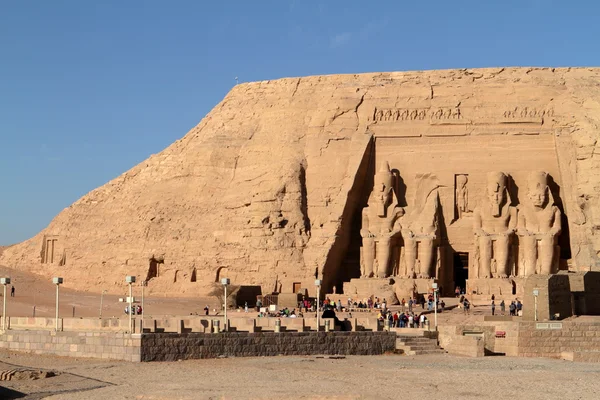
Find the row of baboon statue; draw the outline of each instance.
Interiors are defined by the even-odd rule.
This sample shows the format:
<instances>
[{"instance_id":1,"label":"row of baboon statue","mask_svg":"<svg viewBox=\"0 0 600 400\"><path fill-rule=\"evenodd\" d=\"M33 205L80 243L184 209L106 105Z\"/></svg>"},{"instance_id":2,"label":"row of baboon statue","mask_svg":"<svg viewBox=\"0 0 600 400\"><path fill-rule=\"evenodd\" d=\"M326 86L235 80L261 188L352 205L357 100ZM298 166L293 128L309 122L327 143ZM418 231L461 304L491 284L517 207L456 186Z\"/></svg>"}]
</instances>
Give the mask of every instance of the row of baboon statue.
<instances>
[{"instance_id":1,"label":"row of baboon statue","mask_svg":"<svg viewBox=\"0 0 600 400\"><path fill-rule=\"evenodd\" d=\"M472 213L474 238L473 247L473 265L469 278L503 278L513 275L526 276L534 274L549 274L555 272L558 256L557 236L561 233L561 213L554 200L548 185L548 174L544 172L531 172L528 178L527 202L517 207L513 206L507 186L508 176L501 172L489 172L487 176L485 195ZM361 257L361 277L375 277L384 278L391 275L407 278L434 278L440 266L439 210L441 206L437 189L441 186L433 174L419 174L416 178L416 192L413 203L407 210L399 205L394 185L395 175L385 161L374 177L374 186L368 201L368 205L363 209L361 234L363 242ZM466 197L459 198L460 194L465 192L465 179L457 179L456 199L459 218L468 210ZM518 255L513 251L518 237Z\"/></svg>"}]
</instances>

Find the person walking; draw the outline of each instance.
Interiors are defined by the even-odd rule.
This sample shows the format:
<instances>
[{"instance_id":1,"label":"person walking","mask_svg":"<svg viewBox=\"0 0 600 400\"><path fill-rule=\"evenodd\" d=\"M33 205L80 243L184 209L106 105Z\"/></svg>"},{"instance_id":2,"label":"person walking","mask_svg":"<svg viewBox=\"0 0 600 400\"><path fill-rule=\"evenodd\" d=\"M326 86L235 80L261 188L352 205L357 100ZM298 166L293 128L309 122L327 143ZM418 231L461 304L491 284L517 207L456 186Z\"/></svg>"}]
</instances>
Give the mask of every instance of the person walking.
<instances>
[{"instance_id":1,"label":"person walking","mask_svg":"<svg viewBox=\"0 0 600 400\"><path fill-rule=\"evenodd\" d=\"M13 284L11 287L11 291L10 295L11 297L15 297L15 288Z\"/></svg>"},{"instance_id":2,"label":"person walking","mask_svg":"<svg viewBox=\"0 0 600 400\"><path fill-rule=\"evenodd\" d=\"M493 299L491 303L491 308L492 316L496 315L495 314L495 309L496 307L495 302Z\"/></svg>"},{"instance_id":3,"label":"person walking","mask_svg":"<svg viewBox=\"0 0 600 400\"><path fill-rule=\"evenodd\" d=\"M505 303L503 299L500 304L501 311L501 315L504 316L505 314Z\"/></svg>"}]
</instances>

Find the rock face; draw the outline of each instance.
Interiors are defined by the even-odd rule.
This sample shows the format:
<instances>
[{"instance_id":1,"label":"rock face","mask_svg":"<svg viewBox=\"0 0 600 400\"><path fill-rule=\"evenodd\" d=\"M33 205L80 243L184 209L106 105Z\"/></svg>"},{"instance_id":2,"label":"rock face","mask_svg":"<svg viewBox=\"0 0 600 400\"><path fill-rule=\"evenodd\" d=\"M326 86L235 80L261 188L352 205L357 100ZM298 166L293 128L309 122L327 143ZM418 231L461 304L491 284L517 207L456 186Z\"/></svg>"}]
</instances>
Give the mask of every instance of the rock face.
<instances>
[{"instance_id":1,"label":"rock face","mask_svg":"<svg viewBox=\"0 0 600 400\"><path fill-rule=\"evenodd\" d=\"M322 278L326 292L360 275L361 212L368 202L378 161L388 160L392 169L400 168L409 205L415 174L435 173L440 179L439 209L454 210L454 186L444 198L444 178L460 181L456 196L491 170L507 171L514 179L513 195L531 170L548 171L556 186L564 219L559 243L562 269L599 269L600 244L600 154L597 150L600 125L600 69L505 68L321 76L239 84L197 126L165 150L90 193L60 213L45 230L29 240L5 249L0 256L0 264L51 277L58 274L65 278L65 285L77 289L122 291L125 275L137 275L139 281L149 279L149 291L175 295L204 295L211 284L226 276L235 284L261 285L263 293L274 291L292 292L304 287L314 294L314 277ZM462 193L456 215L473 211ZM452 165L482 165L467 178L465 172ZM452 217L441 221L450 233ZM454 155L444 161L444 150ZM435 237L444 240L444 229Z\"/></svg>"}]
</instances>

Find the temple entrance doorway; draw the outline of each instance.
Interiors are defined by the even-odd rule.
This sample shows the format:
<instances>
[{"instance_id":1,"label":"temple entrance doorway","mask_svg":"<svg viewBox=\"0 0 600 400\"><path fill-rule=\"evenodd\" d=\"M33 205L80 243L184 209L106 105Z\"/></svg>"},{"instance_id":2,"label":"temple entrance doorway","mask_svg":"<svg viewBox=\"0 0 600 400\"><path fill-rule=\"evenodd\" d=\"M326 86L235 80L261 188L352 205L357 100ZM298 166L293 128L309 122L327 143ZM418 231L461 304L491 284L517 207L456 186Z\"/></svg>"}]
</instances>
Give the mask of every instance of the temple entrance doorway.
<instances>
[{"instance_id":1,"label":"temple entrance doorway","mask_svg":"<svg viewBox=\"0 0 600 400\"><path fill-rule=\"evenodd\" d=\"M460 287L461 291L466 290L466 283L468 276L469 254L466 252L455 252L453 257L454 275L454 286Z\"/></svg>"}]
</instances>

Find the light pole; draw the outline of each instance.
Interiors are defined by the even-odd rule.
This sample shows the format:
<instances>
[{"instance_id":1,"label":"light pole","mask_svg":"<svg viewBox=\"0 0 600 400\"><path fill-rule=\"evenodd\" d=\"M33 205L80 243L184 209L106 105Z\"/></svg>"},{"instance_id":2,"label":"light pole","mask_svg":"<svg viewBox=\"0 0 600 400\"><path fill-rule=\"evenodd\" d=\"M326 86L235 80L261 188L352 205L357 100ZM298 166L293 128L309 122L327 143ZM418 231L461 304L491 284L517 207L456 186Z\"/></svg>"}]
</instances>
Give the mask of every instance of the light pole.
<instances>
[{"instance_id":1,"label":"light pole","mask_svg":"<svg viewBox=\"0 0 600 400\"><path fill-rule=\"evenodd\" d=\"M63 282L63 278L61 277L53 277L53 282L56 286L56 299L55 320L55 331L59 331L59 287Z\"/></svg>"},{"instance_id":2,"label":"light pole","mask_svg":"<svg viewBox=\"0 0 600 400\"><path fill-rule=\"evenodd\" d=\"M129 325L130 333L133 333L133 321L132 317L133 313L132 306L133 302L132 291L132 284L136 282L136 277L134 276L126 276L126 282L128 283L129 287L129 295L128 299L129 307Z\"/></svg>"},{"instance_id":3,"label":"light pole","mask_svg":"<svg viewBox=\"0 0 600 400\"><path fill-rule=\"evenodd\" d=\"M141 303L142 311L141 309L142 322L143 324L143 317L145 308L144 299L144 290L148 283L147 279L146 281L145 279L143 282L142 280L142 292Z\"/></svg>"},{"instance_id":4,"label":"light pole","mask_svg":"<svg viewBox=\"0 0 600 400\"><path fill-rule=\"evenodd\" d=\"M223 278L222 277L221 282L224 288L224 322L223 329L226 333L228 330L227 309L227 288L230 283L230 279L228 278Z\"/></svg>"},{"instance_id":5,"label":"light pole","mask_svg":"<svg viewBox=\"0 0 600 400\"><path fill-rule=\"evenodd\" d=\"M106 292L107 294L107 290L103 290L101 293L101 297L100 308L99 318L102 319L103 303L103 297Z\"/></svg>"},{"instance_id":6,"label":"light pole","mask_svg":"<svg viewBox=\"0 0 600 400\"><path fill-rule=\"evenodd\" d=\"M7 291L7 285L11 283L11 281L10 277L3 277L5 278L0 278L0 282L3 286L3 303L2 324L2 330L6 330L6 311Z\"/></svg>"},{"instance_id":7,"label":"light pole","mask_svg":"<svg viewBox=\"0 0 600 400\"><path fill-rule=\"evenodd\" d=\"M538 313L537 300L539 295L539 291L538 289L534 289L533 291L534 301L534 321L538 322Z\"/></svg>"},{"instance_id":8,"label":"light pole","mask_svg":"<svg viewBox=\"0 0 600 400\"><path fill-rule=\"evenodd\" d=\"M322 282L322 280L318 279L315 280L315 285L317 288L317 296L316 307L317 313L316 311L317 317L317 328L316 326L317 333L320 329L320 317L319 313L320 309L320 293Z\"/></svg>"},{"instance_id":9,"label":"light pole","mask_svg":"<svg viewBox=\"0 0 600 400\"><path fill-rule=\"evenodd\" d=\"M436 332L438 328L437 317L437 300L438 284L434 282L433 284L432 282L432 286L434 293L434 325Z\"/></svg>"}]
</instances>

